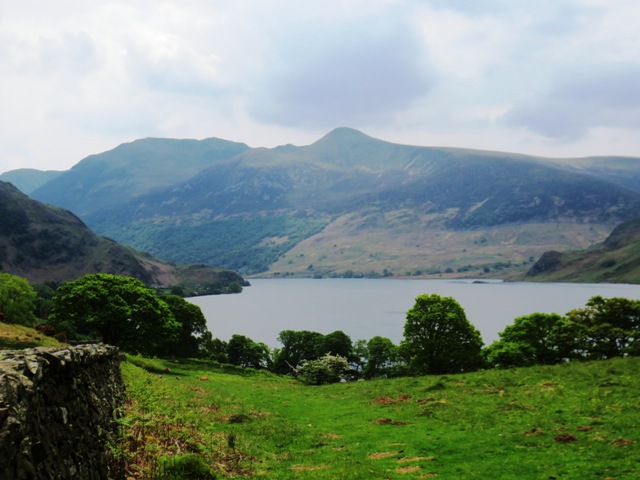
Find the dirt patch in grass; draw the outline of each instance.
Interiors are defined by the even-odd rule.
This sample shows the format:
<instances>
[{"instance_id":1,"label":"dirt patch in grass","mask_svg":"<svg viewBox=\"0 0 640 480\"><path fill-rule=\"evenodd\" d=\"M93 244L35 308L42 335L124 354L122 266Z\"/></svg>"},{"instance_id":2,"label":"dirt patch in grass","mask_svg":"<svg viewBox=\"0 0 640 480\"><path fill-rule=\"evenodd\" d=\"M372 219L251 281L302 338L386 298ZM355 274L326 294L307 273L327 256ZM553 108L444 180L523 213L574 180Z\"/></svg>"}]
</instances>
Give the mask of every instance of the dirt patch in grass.
<instances>
[{"instance_id":1,"label":"dirt patch in grass","mask_svg":"<svg viewBox=\"0 0 640 480\"><path fill-rule=\"evenodd\" d=\"M382 459L396 456L398 452L379 452L372 454L368 455L368 459L373 460Z\"/></svg>"},{"instance_id":2,"label":"dirt patch in grass","mask_svg":"<svg viewBox=\"0 0 640 480\"><path fill-rule=\"evenodd\" d=\"M616 440L612 442L611 441L611 445L616 446L627 446L632 444L635 443L634 441L629 439L620 438Z\"/></svg>"},{"instance_id":3,"label":"dirt patch in grass","mask_svg":"<svg viewBox=\"0 0 640 480\"><path fill-rule=\"evenodd\" d=\"M560 443L568 443L573 442L578 440L576 436L572 434L568 433L558 434L554 439L554 441Z\"/></svg>"},{"instance_id":4,"label":"dirt patch in grass","mask_svg":"<svg viewBox=\"0 0 640 480\"><path fill-rule=\"evenodd\" d=\"M437 400L433 397L429 397L427 398L423 398L416 400L416 403L421 404L426 404L431 402L435 402L433 401Z\"/></svg>"},{"instance_id":5,"label":"dirt patch in grass","mask_svg":"<svg viewBox=\"0 0 640 480\"><path fill-rule=\"evenodd\" d=\"M406 422L393 420L389 418L382 418L373 422L374 424L381 425L397 425L399 426L404 425L408 425L408 423Z\"/></svg>"},{"instance_id":6,"label":"dirt patch in grass","mask_svg":"<svg viewBox=\"0 0 640 480\"><path fill-rule=\"evenodd\" d=\"M438 474L436 473L426 473L421 475L420 475L416 478L434 478L438 477Z\"/></svg>"},{"instance_id":7,"label":"dirt patch in grass","mask_svg":"<svg viewBox=\"0 0 640 480\"><path fill-rule=\"evenodd\" d=\"M227 417L226 421L231 424L237 424L246 423L252 420L249 416L242 414L234 414Z\"/></svg>"},{"instance_id":8,"label":"dirt patch in grass","mask_svg":"<svg viewBox=\"0 0 640 480\"><path fill-rule=\"evenodd\" d=\"M413 397L409 394L401 394L395 399L389 396L381 396L377 398L370 402L371 404L388 405L393 405L406 402Z\"/></svg>"},{"instance_id":9,"label":"dirt patch in grass","mask_svg":"<svg viewBox=\"0 0 640 480\"><path fill-rule=\"evenodd\" d=\"M253 411L248 414L252 417L260 418L264 418L270 416L271 414L270 412L254 411Z\"/></svg>"},{"instance_id":10,"label":"dirt patch in grass","mask_svg":"<svg viewBox=\"0 0 640 480\"><path fill-rule=\"evenodd\" d=\"M291 470L299 472L304 471L312 471L327 470L331 467L327 466L309 466L299 465L295 465L291 467Z\"/></svg>"},{"instance_id":11,"label":"dirt patch in grass","mask_svg":"<svg viewBox=\"0 0 640 480\"><path fill-rule=\"evenodd\" d=\"M333 439L338 439L342 438L342 436L334 433L327 433L322 435L324 438Z\"/></svg>"},{"instance_id":12,"label":"dirt patch in grass","mask_svg":"<svg viewBox=\"0 0 640 480\"><path fill-rule=\"evenodd\" d=\"M593 429L593 427L591 426L581 426L577 428L577 431L583 432L592 431Z\"/></svg>"},{"instance_id":13,"label":"dirt patch in grass","mask_svg":"<svg viewBox=\"0 0 640 480\"><path fill-rule=\"evenodd\" d=\"M524 432L525 435L533 435L541 434L545 433L541 430L534 427L530 430Z\"/></svg>"},{"instance_id":14,"label":"dirt patch in grass","mask_svg":"<svg viewBox=\"0 0 640 480\"><path fill-rule=\"evenodd\" d=\"M400 467L396 468L396 472L400 474L408 474L417 472L423 469L419 466L411 466L409 467Z\"/></svg>"},{"instance_id":15,"label":"dirt patch in grass","mask_svg":"<svg viewBox=\"0 0 640 480\"><path fill-rule=\"evenodd\" d=\"M220 407L214 406L201 406L203 407L199 407L198 410L203 413L217 413L221 411Z\"/></svg>"},{"instance_id":16,"label":"dirt patch in grass","mask_svg":"<svg viewBox=\"0 0 640 480\"><path fill-rule=\"evenodd\" d=\"M405 463L423 461L431 461L435 460L435 457L431 456L426 457L422 456L423 457L417 456L419 457L406 457L398 459L398 463Z\"/></svg>"}]
</instances>

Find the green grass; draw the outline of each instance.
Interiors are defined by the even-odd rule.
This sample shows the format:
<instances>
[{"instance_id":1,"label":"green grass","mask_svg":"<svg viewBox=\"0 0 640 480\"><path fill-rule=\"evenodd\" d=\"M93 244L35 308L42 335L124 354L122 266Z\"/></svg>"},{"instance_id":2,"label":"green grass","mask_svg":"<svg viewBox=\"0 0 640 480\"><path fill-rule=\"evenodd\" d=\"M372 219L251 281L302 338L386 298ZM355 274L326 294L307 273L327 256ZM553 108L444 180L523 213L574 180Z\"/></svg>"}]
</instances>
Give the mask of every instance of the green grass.
<instances>
[{"instance_id":1,"label":"green grass","mask_svg":"<svg viewBox=\"0 0 640 480\"><path fill-rule=\"evenodd\" d=\"M515 478L638 479L640 459L640 422L638 370L640 359L633 358L446 376L413 377L310 387L263 372L216 368L201 362L174 362L134 357L123 364L123 373L131 400L123 421L123 436L116 448L122 460L120 467L132 478L197 478L193 472L209 470L219 477L244 475L259 478L377 479L440 478L462 479ZM190 474L174 474L181 469Z\"/></svg>"}]
</instances>

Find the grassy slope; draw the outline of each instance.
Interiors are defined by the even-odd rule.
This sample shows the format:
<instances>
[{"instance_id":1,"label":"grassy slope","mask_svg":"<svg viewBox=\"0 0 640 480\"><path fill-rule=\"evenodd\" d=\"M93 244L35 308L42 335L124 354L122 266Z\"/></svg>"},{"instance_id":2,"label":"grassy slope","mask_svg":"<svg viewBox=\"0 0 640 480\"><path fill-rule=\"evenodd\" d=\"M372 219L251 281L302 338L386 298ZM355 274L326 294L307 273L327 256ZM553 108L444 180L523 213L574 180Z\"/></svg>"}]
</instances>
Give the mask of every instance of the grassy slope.
<instances>
[{"instance_id":1,"label":"grassy slope","mask_svg":"<svg viewBox=\"0 0 640 480\"><path fill-rule=\"evenodd\" d=\"M619 480L637 478L640 455L638 395L640 387L638 358L456 375L370 381L307 388L289 379L258 372L223 372L201 363L179 363L137 358L122 365L129 392L133 400L124 422L128 429L119 449L135 450L134 457L142 471L129 466L129 476L141 478L151 473L156 459L166 454L175 461L174 455L195 454L222 476L251 475L260 478L384 479L403 478L519 478L610 478ZM558 442L562 436L575 441ZM159 375L169 366L172 373Z\"/></svg>"},{"instance_id":2,"label":"grassy slope","mask_svg":"<svg viewBox=\"0 0 640 480\"><path fill-rule=\"evenodd\" d=\"M605 241L585 250L555 254L555 261L546 268L539 266L547 260L543 258L527 275L525 280L542 281L582 282L598 283L602 282L619 283L640 283L640 217L623 223L616 227Z\"/></svg>"},{"instance_id":3,"label":"grassy slope","mask_svg":"<svg viewBox=\"0 0 640 480\"><path fill-rule=\"evenodd\" d=\"M20 325L9 324L0 322L0 350L7 349L20 349L44 346L45 347L61 347L65 345L52 338L43 335L39 332L31 328Z\"/></svg>"},{"instance_id":4,"label":"grassy slope","mask_svg":"<svg viewBox=\"0 0 640 480\"><path fill-rule=\"evenodd\" d=\"M386 268L398 276L408 275L421 277L430 276L429 272L439 271L444 272L448 266L455 271L465 267L464 276L505 278L507 272L504 268L496 269L495 265L510 262L514 265L510 270L524 273L531 267L529 263L531 257L536 259L547 250L563 250L568 245L580 245L582 249L605 238L613 226L560 223L538 223L480 228L471 230L455 231L444 228L427 215L418 215L408 210L374 214L368 216L346 215L338 218L321 232L301 242L272 264L266 275L283 274L296 276L329 275L346 271L382 273ZM485 273L484 266L489 268L491 272Z\"/></svg>"}]
</instances>

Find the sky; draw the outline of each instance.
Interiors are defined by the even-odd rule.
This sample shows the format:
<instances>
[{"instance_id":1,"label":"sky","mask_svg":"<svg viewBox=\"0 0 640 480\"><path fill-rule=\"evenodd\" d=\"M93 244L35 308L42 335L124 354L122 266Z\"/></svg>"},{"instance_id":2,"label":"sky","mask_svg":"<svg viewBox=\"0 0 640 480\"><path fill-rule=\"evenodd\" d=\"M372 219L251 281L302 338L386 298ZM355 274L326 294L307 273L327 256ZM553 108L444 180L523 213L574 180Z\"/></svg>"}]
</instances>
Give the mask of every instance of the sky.
<instances>
[{"instance_id":1,"label":"sky","mask_svg":"<svg viewBox=\"0 0 640 480\"><path fill-rule=\"evenodd\" d=\"M321 2L285 0L55 0L0 0L0 172L21 168L65 171L87 156L115 148L119 144L146 137L195 138L217 137L259 147L311 144L336 127L351 127L377 138L403 144L473 148L556 157L604 155L640 156L640 2L633 0L325 0Z\"/></svg>"}]
</instances>

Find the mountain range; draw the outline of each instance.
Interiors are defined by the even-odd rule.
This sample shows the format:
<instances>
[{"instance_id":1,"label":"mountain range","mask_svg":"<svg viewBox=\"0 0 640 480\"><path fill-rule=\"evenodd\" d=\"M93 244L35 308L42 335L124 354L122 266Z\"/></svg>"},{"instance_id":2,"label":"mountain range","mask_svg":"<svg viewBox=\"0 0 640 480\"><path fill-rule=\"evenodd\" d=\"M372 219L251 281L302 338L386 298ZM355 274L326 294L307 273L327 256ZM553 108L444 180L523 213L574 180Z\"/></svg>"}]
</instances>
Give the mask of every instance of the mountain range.
<instances>
[{"instance_id":1,"label":"mountain range","mask_svg":"<svg viewBox=\"0 0 640 480\"><path fill-rule=\"evenodd\" d=\"M203 140L141 139L87 158L28 192L33 198L73 211L96 232L169 261L184 263L204 263L252 275L283 276L359 276L396 275L427 276L501 276L526 272L544 252L583 249L606 239L616 225L639 216L640 208L640 158L608 157L557 159L466 149L401 145L379 140L349 128L338 128L308 146L285 145L269 149L213 138Z\"/></svg>"}]
</instances>

